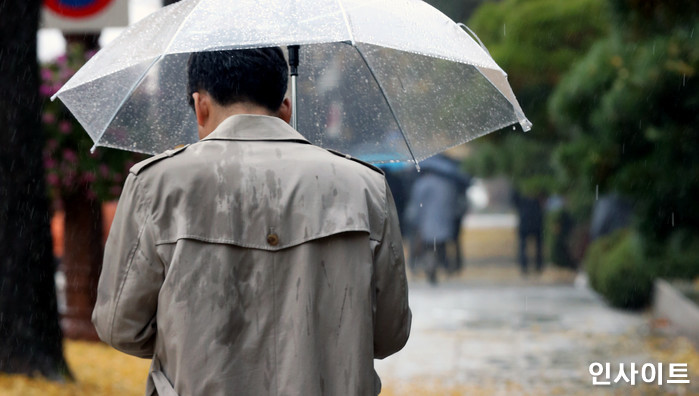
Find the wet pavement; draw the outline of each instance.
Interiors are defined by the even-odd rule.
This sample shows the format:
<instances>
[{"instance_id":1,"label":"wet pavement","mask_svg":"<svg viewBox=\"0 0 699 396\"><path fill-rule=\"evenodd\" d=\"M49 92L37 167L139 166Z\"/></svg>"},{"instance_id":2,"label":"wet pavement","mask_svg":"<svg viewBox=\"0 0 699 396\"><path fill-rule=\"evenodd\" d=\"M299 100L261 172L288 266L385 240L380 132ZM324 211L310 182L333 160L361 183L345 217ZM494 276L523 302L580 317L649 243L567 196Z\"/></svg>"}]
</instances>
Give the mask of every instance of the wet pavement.
<instances>
[{"instance_id":1,"label":"wet pavement","mask_svg":"<svg viewBox=\"0 0 699 396\"><path fill-rule=\"evenodd\" d=\"M387 394L518 394L537 395L560 394L697 394L696 384L699 378L691 378L693 385L641 385L640 376L634 386L622 381L610 386L592 386L589 365L594 362L612 363L612 381L620 364L658 363L658 351L650 345L655 336L650 327L651 319L647 313L632 313L611 308L586 286L584 279L572 272L548 269L543 275L521 278L514 263L485 263L470 266L459 279L444 279L435 288L419 277L411 277L410 297L413 314L413 326L409 342L399 354L375 363Z\"/></svg>"}]
</instances>

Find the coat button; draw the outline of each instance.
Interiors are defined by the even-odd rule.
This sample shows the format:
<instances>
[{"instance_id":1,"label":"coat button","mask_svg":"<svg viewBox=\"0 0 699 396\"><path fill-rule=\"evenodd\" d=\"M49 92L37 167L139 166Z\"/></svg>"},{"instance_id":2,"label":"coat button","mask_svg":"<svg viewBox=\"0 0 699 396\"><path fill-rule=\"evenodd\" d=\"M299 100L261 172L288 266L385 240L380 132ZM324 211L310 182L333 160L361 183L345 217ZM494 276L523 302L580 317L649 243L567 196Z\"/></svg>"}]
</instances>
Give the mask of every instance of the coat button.
<instances>
[{"instance_id":1,"label":"coat button","mask_svg":"<svg viewBox=\"0 0 699 396\"><path fill-rule=\"evenodd\" d=\"M267 243L272 246L277 246L279 242L279 238L277 234L275 233L270 233L267 237Z\"/></svg>"}]
</instances>

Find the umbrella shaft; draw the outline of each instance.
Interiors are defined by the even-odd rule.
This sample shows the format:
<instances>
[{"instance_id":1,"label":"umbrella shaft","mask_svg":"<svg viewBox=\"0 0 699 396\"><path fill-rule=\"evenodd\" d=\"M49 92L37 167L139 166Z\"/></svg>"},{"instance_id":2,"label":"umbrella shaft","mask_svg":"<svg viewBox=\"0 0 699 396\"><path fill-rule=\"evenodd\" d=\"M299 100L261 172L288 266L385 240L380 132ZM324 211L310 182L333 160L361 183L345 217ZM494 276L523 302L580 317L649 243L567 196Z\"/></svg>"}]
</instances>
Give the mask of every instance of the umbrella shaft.
<instances>
[{"instance_id":1,"label":"umbrella shaft","mask_svg":"<svg viewBox=\"0 0 699 396\"><path fill-rule=\"evenodd\" d=\"M291 94L292 110L291 125L296 131L297 129L297 75L291 75Z\"/></svg>"},{"instance_id":2,"label":"umbrella shaft","mask_svg":"<svg viewBox=\"0 0 699 396\"><path fill-rule=\"evenodd\" d=\"M299 45L291 45L287 47L288 51L288 57L290 69L291 87L292 116L291 121L291 126L295 129L297 129L297 82L299 59Z\"/></svg>"}]
</instances>

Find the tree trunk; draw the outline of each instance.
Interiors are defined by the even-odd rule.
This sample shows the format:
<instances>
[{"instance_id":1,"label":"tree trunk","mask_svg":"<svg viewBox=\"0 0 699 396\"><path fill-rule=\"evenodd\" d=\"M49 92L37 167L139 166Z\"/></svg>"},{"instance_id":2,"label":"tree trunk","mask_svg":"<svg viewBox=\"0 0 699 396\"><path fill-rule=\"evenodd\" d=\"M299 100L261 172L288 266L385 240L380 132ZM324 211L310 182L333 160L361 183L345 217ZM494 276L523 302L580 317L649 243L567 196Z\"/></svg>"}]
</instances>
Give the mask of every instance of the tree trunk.
<instances>
[{"instance_id":1,"label":"tree trunk","mask_svg":"<svg viewBox=\"0 0 699 396\"><path fill-rule=\"evenodd\" d=\"M0 93L0 156L0 371L13 373L40 374L52 379L63 379L70 375L63 355L61 330L59 325L54 278L55 268L52 252L49 222L49 209L42 161L43 135L40 122L39 80L36 38L41 0L5 0L0 2Z\"/></svg>"},{"instance_id":2,"label":"tree trunk","mask_svg":"<svg viewBox=\"0 0 699 396\"><path fill-rule=\"evenodd\" d=\"M66 298L66 310L61 320L62 328L66 338L99 341L94 327L91 322L91 315L96 299L96 292L103 255L102 240L102 216L100 202L87 198L87 193L77 193L63 199L65 215L64 226L64 253L60 268L66 278L65 294Z\"/></svg>"}]
</instances>

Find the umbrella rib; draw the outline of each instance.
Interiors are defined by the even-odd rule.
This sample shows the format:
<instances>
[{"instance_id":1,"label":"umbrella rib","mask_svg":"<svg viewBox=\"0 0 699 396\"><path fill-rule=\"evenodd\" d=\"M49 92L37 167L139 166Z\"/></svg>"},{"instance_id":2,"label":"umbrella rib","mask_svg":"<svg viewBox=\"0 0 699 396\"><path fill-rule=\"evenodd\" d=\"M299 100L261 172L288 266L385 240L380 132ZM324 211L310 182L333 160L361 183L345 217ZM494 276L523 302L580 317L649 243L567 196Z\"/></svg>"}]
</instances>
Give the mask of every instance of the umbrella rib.
<instances>
[{"instance_id":1,"label":"umbrella rib","mask_svg":"<svg viewBox=\"0 0 699 396\"><path fill-rule=\"evenodd\" d=\"M388 106L390 111L400 130L409 152L415 164L418 171L421 169L416 158L413 151L412 146L407 137L405 133L405 130L402 125L395 112L390 100L386 94L385 90L379 79L377 77L372 66L369 63L362 52L357 46L353 45L353 46L360 56L362 60L367 67L374 80L377 84L382 95Z\"/></svg>"},{"instance_id":2,"label":"umbrella rib","mask_svg":"<svg viewBox=\"0 0 699 396\"><path fill-rule=\"evenodd\" d=\"M201 0L198 0L192 7L182 21L175 32L170 39L170 40L165 48L165 49L162 54L167 54L174 41L182 30L188 20L191 16L194 10L201 4Z\"/></svg>"},{"instance_id":3,"label":"umbrella rib","mask_svg":"<svg viewBox=\"0 0 699 396\"><path fill-rule=\"evenodd\" d=\"M137 87L143 80L154 64L164 57L167 53L172 45L177 35L179 34L187 20L191 17L193 10L202 2L199 0L192 8L185 17L182 22L173 35L162 53L157 57L151 63L143 72L132 86L112 115L106 125L105 128L99 136L91 150L92 152L96 148L99 141L104 135L108 127L113 121L121 108Z\"/></svg>"},{"instance_id":4,"label":"umbrella rib","mask_svg":"<svg viewBox=\"0 0 699 396\"><path fill-rule=\"evenodd\" d=\"M106 124L103 131L101 132L99 136L94 142L94 144L90 151L93 151L98 146L98 142L101 140L110 124L112 123L123 106L128 99L132 95L136 88L143 80L154 64L158 62L163 56L162 53L151 62L151 63L143 72L127 92L127 93L116 108L114 112Z\"/></svg>"},{"instance_id":5,"label":"umbrella rib","mask_svg":"<svg viewBox=\"0 0 699 396\"><path fill-rule=\"evenodd\" d=\"M349 35L350 41L353 47L355 45L355 41L354 37L349 21L348 16L344 7L342 3L342 0L337 0L337 2L339 6L342 13L345 24L346 27Z\"/></svg>"}]
</instances>

